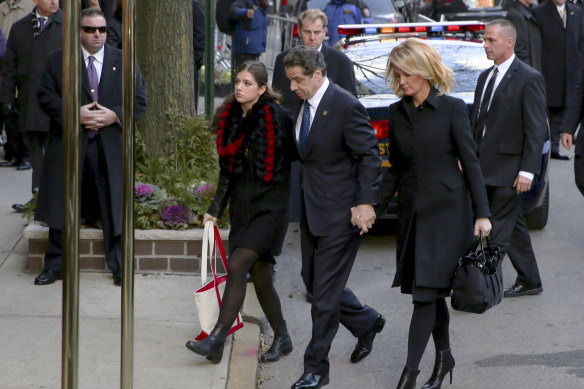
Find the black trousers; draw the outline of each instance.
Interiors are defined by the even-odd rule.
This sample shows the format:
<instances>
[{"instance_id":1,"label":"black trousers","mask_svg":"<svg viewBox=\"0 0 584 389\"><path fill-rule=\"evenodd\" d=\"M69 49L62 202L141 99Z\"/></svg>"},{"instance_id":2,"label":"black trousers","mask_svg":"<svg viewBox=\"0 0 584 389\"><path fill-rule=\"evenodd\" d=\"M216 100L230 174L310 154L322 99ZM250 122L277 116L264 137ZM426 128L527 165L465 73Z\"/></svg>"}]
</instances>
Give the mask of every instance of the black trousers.
<instances>
[{"instance_id":1,"label":"black trousers","mask_svg":"<svg viewBox=\"0 0 584 389\"><path fill-rule=\"evenodd\" d=\"M514 187L499 187L487 186L487 192L490 206L492 227L491 236L492 241L502 247L502 256L508 254L511 262L518 274L516 281L517 282L527 286L538 287L542 285L540 276L528 229L522 214L520 199Z\"/></svg>"},{"instance_id":2,"label":"black trousers","mask_svg":"<svg viewBox=\"0 0 584 389\"><path fill-rule=\"evenodd\" d=\"M231 84L234 85L235 78L237 69L244 63L247 61L255 60L259 60L259 54L236 53L232 51L231 66Z\"/></svg>"},{"instance_id":3,"label":"black trousers","mask_svg":"<svg viewBox=\"0 0 584 389\"><path fill-rule=\"evenodd\" d=\"M550 134L551 152L559 152L560 147L560 134L561 128L565 114L565 107L548 107L548 117L550 129Z\"/></svg>"},{"instance_id":4,"label":"black trousers","mask_svg":"<svg viewBox=\"0 0 584 389\"><path fill-rule=\"evenodd\" d=\"M114 236L114 228L106 164L100 137L99 134L88 142L83 166L82 187L82 198L81 202L82 212L87 218L86 223L92 223L98 220L102 223L105 256L107 264L112 273L120 275L122 270L121 265L122 254L121 247L121 235ZM45 256L45 269L61 273L63 263L62 240L62 231L54 228L49 228L49 244Z\"/></svg>"},{"instance_id":5,"label":"black trousers","mask_svg":"<svg viewBox=\"0 0 584 389\"><path fill-rule=\"evenodd\" d=\"M356 337L366 334L373 326L378 316L377 311L370 307L363 306L351 290L346 286L359 246L361 238L358 232L342 236L330 236L318 237L311 234L304 216L301 221L302 277L308 292L312 293L313 301L311 310L312 324L312 336L304 355L304 372L323 375L329 373L329 365L328 354L333 340L337 332L340 323L344 326Z\"/></svg>"},{"instance_id":6,"label":"black trousers","mask_svg":"<svg viewBox=\"0 0 584 389\"><path fill-rule=\"evenodd\" d=\"M28 160L29 152L24 139L24 135L18 128L18 117L4 117L4 126L6 134L7 139L7 143L4 145L5 153L14 158L20 163L24 160Z\"/></svg>"},{"instance_id":7,"label":"black trousers","mask_svg":"<svg viewBox=\"0 0 584 389\"><path fill-rule=\"evenodd\" d=\"M31 190L33 193L37 191L40 184L40 180L42 171L44 152L48 135L48 132L36 131L26 131L25 136L26 144L28 148L32 169L32 188Z\"/></svg>"}]
</instances>

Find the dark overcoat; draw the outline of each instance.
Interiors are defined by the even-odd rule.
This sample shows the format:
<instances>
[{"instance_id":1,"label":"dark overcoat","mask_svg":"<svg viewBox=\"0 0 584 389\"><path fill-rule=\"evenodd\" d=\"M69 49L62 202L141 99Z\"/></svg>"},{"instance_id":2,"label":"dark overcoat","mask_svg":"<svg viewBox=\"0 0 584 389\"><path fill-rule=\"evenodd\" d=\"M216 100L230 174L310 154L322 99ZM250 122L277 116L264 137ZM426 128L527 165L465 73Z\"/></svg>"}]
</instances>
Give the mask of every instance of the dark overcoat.
<instances>
[{"instance_id":1,"label":"dark overcoat","mask_svg":"<svg viewBox=\"0 0 584 389\"><path fill-rule=\"evenodd\" d=\"M63 12L59 9L53 16L48 24L42 31L38 32L36 15L34 11L14 24L9 35L5 61L2 67L2 82L3 86L0 90L0 102L14 104L18 93L18 103L17 108L19 112L18 127L20 131L48 131L49 125L49 118L38 104L37 93L39 84L49 53L54 50L62 47L63 27Z\"/></svg>"},{"instance_id":2,"label":"dark overcoat","mask_svg":"<svg viewBox=\"0 0 584 389\"><path fill-rule=\"evenodd\" d=\"M405 276L404 269L405 263L415 263L416 286L428 288L450 288L457 261L471 245L473 238L473 210L476 217L489 217L490 213L485 187L476 153L465 103L461 100L445 95L441 95L433 88L422 109L408 111L411 97L407 97L389 106L389 159L391 166L388 179L393 181L398 193L398 213L399 227L397 249L397 265L393 286L400 286L404 282L412 282ZM406 250L409 239L414 239L415 250ZM415 235L410 233L415 220ZM415 252L415 258L410 256Z\"/></svg>"},{"instance_id":3,"label":"dark overcoat","mask_svg":"<svg viewBox=\"0 0 584 389\"><path fill-rule=\"evenodd\" d=\"M346 90L354 96L357 96L355 74L352 61L346 55L340 51L330 47L324 42L321 49L327 67L326 76L335 84ZM282 94L284 99L283 104L284 106L294 112L301 102L301 99L294 92L290 90L290 81L286 76L284 63L284 59L290 50L289 49L279 54L278 54L275 60L272 87L277 92Z\"/></svg>"},{"instance_id":4,"label":"dark overcoat","mask_svg":"<svg viewBox=\"0 0 584 389\"><path fill-rule=\"evenodd\" d=\"M533 7L527 7L516 0L514 0L506 14L506 19L510 20L515 25L517 32L517 39L515 45L515 53L521 60L540 72L542 71L542 49L541 36L538 23L533 14Z\"/></svg>"},{"instance_id":5,"label":"dark overcoat","mask_svg":"<svg viewBox=\"0 0 584 389\"><path fill-rule=\"evenodd\" d=\"M62 50L57 50L50 54L38 93L40 105L51 119L35 215L35 219L47 223L50 228L63 229L64 159L63 128L63 105L62 94L63 86L62 63ZM112 216L114 224L114 235L121 235L122 222L123 142L122 136L123 108L122 91L123 81L122 51L106 45L102 70L99 86L99 104L113 110L118 116L120 121L99 130L107 167L107 180L110 192ZM135 112L137 119L146 109L146 86L138 67L136 67L136 89ZM91 94L85 63L83 61L81 70L82 80L81 105L86 105L93 101ZM81 127L81 153L80 160L84 161L89 131Z\"/></svg>"},{"instance_id":6,"label":"dark overcoat","mask_svg":"<svg viewBox=\"0 0 584 389\"><path fill-rule=\"evenodd\" d=\"M540 27L542 44L542 53L546 53L542 57L542 73L545 80L547 107L565 107L567 101L570 97L574 86L578 80L579 72L584 63L584 29L582 17L582 9L570 3L566 3L567 24L565 29L558 11L552 0L550 0L534 8L534 14Z\"/></svg>"}]
</instances>

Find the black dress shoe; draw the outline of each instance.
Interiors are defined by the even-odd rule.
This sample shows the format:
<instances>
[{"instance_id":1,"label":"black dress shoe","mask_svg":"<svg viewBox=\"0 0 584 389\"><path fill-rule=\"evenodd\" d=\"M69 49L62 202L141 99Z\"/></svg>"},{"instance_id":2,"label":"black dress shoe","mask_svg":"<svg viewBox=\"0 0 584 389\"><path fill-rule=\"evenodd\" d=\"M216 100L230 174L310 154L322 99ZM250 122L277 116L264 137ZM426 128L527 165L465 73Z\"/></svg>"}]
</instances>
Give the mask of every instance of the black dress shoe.
<instances>
[{"instance_id":1,"label":"black dress shoe","mask_svg":"<svg viewBox=\"0 0 584 389\"><path fill-rule=\"evenodd\" d=\"M292 385L291 389L309 389L307 388L314 389L321 388L329 383L329 378L328 374L326 375L321 375L310 373L305 373Z\"/></svg>"},{"instance_id":2,"label":"black dress shoe","mask_svg":"<svg viewBox=\"0 0 584 389\"><path fill-rule=\"evenodd\" d=\"M13 159L4 162L0 162L0 167L15 167L19 164L17 160L13 158Z\"/></svg>"},{"instance_id":3,"label":"black dress shoe","mask_svg":"<svg viewBox=\"0 0 584 389\"><path fill-rule=\"evenodd\" d=\"M541 286L532 287L517 283L514 284L514 285L504 290L504 297L517 297L527 295L537 295L543 292L543 287Z\"/></svg>"},{"instance_id":4,"label":"black dress shoe","mask_svg":"<svg viewBox=\"0 0 584 389\"><path fill-rule=\"evenodd\" d=\"M570 157L565 155L563 155L558 152L552 152L551 155L551 159L562 160L567 161L565 160L570 160Z\"/></svg>"},{"instance_id":5,"label":"black dress shoe","mask_svg":"<svg viewBox=\"0 0 584 389\"><path fill-rule=\"evenodd\" d=\"M55 272L51 270L45 270L47 269L43 270L35 279L34 284L37 285L46 285L51 284L58 280L62 278L62 274L59 272Z\"/></svg>"},{"instance_id":6,"label":"black dress shoe","mask_svg":"<svg viewBox=\"0 0 584 389\"><path fill-rule=\"evenodd\" d=\"M372 344L376 334L381 332L384 327L386 320L383 315L379 314L373 326L368 333L363 336L359 337L356 345L354 350L351 355L350 359L351 363L356 363L360 361L369 355L372 349Z\"/></svg>"},{"instance_id":7,"label":"black dress shoe","mask_svg":"<svg viewBox=\"0 0 584 389\"><path fill-rule=\"evenodd\" d=\"M31 163L27 161L24 161L17 165L17 170L20 171L26 170L30 170L32 167Z\"/></svg>"},{"instance_id":8,"label":"black dress shoe","mask_svg":"<svg viewBox=\"0 0 584 389\"><path fill-rule=\"evenodd\" d=\"M24 213L26 209L25 205L24 204L20 204L17 203L13 204L12 204L11 208L16 212L20 213Z\"/></svg>"},{"instance_id":9,"label":"black dress shoe","mask_svg":"<svg viewBox=\"0 0 584 389\"><path fill-rule=\"evenodd\" d=\"M113 280L113 284L117 286L121 286L122 282L121 275L115 274L112 275Z\"/></svg>"}]
</instances>

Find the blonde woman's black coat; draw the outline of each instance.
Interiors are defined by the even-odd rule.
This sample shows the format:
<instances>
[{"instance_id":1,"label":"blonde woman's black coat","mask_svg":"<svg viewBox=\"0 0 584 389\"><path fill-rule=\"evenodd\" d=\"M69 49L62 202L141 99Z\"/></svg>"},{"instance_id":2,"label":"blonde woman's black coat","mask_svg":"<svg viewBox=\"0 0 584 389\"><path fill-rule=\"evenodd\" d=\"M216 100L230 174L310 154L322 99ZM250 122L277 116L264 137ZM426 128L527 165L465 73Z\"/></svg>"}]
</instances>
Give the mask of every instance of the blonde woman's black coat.
<instances>
[{"instance_id":1,"label":"blonde woman's black coat","mask_svg":"<svg viewBox=\"0 0 584 389\"><path fill-rule=\"evenodd\" d=\"M458 258L468 249L473 239L473 210L476 217L489 217L490 213L484 182L476 153L466 106L463 101L446 95L441 95L433 88L428 98L418 109L411 106L411 97L406 97L389 107L390 169L388 178L394 182L393 188L398 190L398 214L399 224L396 273L392 287L399 286L406 282L412 282L404 274L404 266L409 261L414 261L416 286L427 288L449 288ZM412 238L416 250L405 250ZM415 233L410 233L415 220Z\"/></svg>"}]
</instances>

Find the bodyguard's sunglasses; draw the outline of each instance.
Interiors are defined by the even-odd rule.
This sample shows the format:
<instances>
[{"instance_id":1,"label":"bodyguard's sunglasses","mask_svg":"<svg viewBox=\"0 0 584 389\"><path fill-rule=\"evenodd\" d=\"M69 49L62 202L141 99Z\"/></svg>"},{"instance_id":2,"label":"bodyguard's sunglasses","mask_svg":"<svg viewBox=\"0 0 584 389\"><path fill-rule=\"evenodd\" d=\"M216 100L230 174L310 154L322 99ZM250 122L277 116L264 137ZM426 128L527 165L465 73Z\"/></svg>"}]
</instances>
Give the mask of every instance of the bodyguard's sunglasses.
<instances>
[{"instance_id":1,"label":"bodyguard's sunglasses","mask_svg":"<svg viewBox=\"0 0 584 389\"><path fill-rule=\"evenodd\" d=\"M93 34L97 31L99 31L100 34L105 34L107 31L107 26L101 26L97 27L91 26L81 26L81 28L84 32L89 34Z\"/></svg>"}]
</instances>

